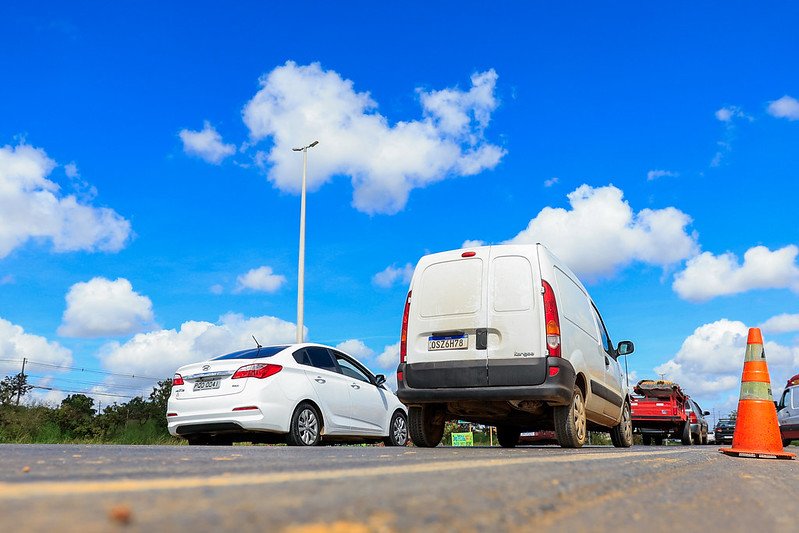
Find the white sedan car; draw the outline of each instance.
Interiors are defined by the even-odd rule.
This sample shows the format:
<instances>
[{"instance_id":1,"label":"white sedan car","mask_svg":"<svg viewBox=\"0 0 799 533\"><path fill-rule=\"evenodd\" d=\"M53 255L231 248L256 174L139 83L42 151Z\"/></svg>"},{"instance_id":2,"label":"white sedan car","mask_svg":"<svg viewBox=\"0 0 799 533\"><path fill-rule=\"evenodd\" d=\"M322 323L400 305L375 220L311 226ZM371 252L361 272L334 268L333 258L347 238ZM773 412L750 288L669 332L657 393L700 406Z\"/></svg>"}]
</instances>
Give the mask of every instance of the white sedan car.
<instances>
[{"instance_id":1,"label":"white sedan car","mask_svg":"<svg viewBox=\"0 0 799 533\"><path fill-rule=\"evenodd\" d=\"M385 385L385 376L373 374L354 358L328 346L304 343L299 344L262 347L235 352L179 368L173 379L172 391L168 401L167 420L170 434L187 439L189 444L228 445L235 441L270 442L286 442L290 445L313 446L320 442L349 441L384 441L387 445L402 446L408 441L407 409Z\"/></svg>"}]
</instances>

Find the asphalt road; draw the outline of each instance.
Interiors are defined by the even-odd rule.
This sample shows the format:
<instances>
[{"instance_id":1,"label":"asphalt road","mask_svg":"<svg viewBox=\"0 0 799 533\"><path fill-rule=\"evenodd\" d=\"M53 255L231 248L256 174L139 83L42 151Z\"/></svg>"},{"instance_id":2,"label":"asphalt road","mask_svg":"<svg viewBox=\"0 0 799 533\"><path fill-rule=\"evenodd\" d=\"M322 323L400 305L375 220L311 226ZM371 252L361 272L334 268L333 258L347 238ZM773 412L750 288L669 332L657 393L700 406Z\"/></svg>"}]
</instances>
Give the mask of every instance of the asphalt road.
<instances>
[{"instance_id":1,"label":"asphalt road","mask_svg":"<svg viewBox=\"0 0 799 533\"><path fill-rule=\"evenodd\" d=\"M149 531L280 531L303 532L330 531L637 531L796 531L799 496L799 461L731 458L718 453L715 446L634 447L625 451L603 446L566 451L557 447L483 448L439 448L433 449L335 446L306 449L282 447L244 447L1 445L0 450L0 531L39 531Z\"/></svg>"}]
</instances>

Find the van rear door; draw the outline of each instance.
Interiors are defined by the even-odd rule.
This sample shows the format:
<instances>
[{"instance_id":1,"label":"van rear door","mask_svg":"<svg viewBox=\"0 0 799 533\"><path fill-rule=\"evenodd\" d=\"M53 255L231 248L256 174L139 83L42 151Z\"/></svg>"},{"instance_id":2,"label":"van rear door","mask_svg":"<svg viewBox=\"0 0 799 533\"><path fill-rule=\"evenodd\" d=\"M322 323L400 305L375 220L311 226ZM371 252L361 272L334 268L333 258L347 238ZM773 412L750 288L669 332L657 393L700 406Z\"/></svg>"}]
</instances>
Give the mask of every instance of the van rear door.
<instances>
[{"instance_id":1,"label":"van rear door","mask_svg":"<svg viewBox=\"0 0 799 533\"><path fill-rule=\"evenodd\" d=\"M546 378L546 355L543 350L543 326L541 282L535 248L530 246L501 246L491 247L488 296L488 372L489 386L513 386L536 385L543 383Z\"/></svg>"},{"instance_id":2,"label":"van rear door","mask_svg":"<svg viewBox=\"0 0 799 533\"><path fill-rule=\"evenodd\" d=\"M435 388L478 387L487 385L486 314L486 291L488 271L489 247L480 247L472 249L447 252L426 256L417 267L413 282L408 331L408 342L406 379L409 386L416 388Z\"/></svg>"}]
</instances>

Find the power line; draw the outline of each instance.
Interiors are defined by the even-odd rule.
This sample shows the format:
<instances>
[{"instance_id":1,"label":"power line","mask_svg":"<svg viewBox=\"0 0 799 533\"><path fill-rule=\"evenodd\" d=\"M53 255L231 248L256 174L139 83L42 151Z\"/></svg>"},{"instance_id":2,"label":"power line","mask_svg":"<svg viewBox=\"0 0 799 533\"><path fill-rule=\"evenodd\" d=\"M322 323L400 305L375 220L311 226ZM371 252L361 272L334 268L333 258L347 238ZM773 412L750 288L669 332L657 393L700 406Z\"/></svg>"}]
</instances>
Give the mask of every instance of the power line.
<instances>
[{"instance_id":1,"label":"power line","mask_svg":"<svg viewBox=\"0 0 799 533\"><path fill-rule=\"evenodd\" d=\"M58 376L49 375L27 374L28 378L48 379L55 381L60 381L83 385L91 385L89 386L100 385L115 388L132 390L137 391L141 390L141 387L127 385L123 385L112 383L77 380L69 378Z\"/></svg>"},{"instance_id":2,"label":"power line","mask_svg":"<svg viewBox=\"0 0 799 533\"><path fill-rule=\"evenodd\" d=\"M164 379L163 377L159 378L155 377L130 374L126 374L118 373L96 369L93 369L63 365L57 365L49 363L34 361L28 359L26 363L44 367L70 370L91 373L136 379L143 379L153 381L158 381ZM0 359L0 362L5 362L22 363L23 359Z\"/></svg>"},{"instance_id":3,"label":"power line","mask_svg":"<svg viewBox=\"0 0 799 533\"><path fill-rule=\"evenodd\" d=\"M138 396L132 396L122 395L110 393L104 393L88 391L83 391L63 389L52 387L48 387L33 385L32 388L53 391L70 393L77 394L82 394L88 396L104 396L124 398L131 399Z\"/></svg>"}]
</instances>

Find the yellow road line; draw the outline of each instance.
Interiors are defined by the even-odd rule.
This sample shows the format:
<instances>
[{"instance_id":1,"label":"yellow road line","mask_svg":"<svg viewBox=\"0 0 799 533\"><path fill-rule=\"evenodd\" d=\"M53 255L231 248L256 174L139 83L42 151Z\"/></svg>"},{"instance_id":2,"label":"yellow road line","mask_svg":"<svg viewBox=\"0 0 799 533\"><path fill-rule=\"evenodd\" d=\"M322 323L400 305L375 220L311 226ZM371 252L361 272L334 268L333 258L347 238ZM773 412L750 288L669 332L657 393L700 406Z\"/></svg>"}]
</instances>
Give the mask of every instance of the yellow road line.
<instances>
[{"instance_id":1,"label":"yellow road line","mask_svg":"<svg viewBox=\"0 0 799 533\"><path fill-rule=\"evenodd\" d=\"M368 467L312 471L256 474L229 474L204 477L175 477L134 480L101 480L50 482L0 483L0 500L8 500L35 497L143 492L154 490L169 490L264 485L290 482L319 481L349 478L362 478L409 474L429 473L514 466L545 463L569 463L601 460L670 455L684 452L683 451L656 451L634 452L624 451L600 453L591 453L546 457L503 458L468 461L449 461L403 465Z\"/></svg>"}]
</instances>

